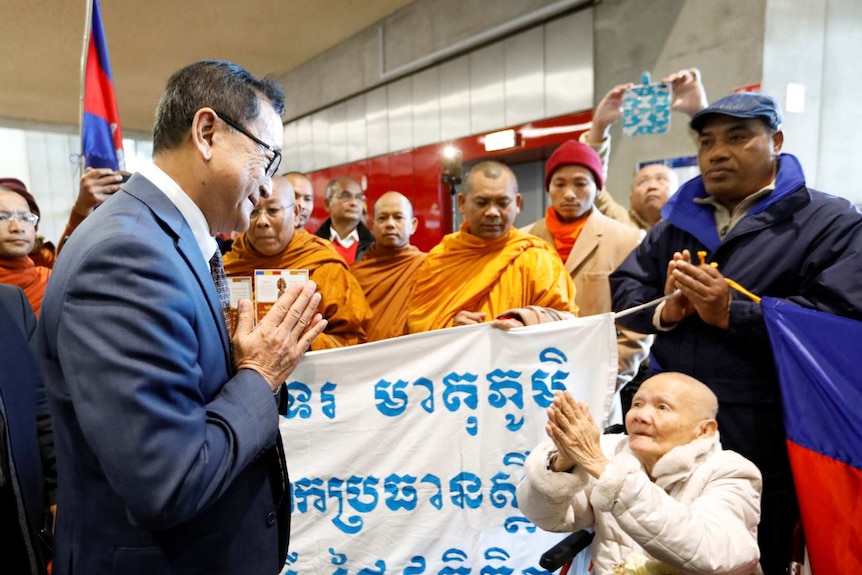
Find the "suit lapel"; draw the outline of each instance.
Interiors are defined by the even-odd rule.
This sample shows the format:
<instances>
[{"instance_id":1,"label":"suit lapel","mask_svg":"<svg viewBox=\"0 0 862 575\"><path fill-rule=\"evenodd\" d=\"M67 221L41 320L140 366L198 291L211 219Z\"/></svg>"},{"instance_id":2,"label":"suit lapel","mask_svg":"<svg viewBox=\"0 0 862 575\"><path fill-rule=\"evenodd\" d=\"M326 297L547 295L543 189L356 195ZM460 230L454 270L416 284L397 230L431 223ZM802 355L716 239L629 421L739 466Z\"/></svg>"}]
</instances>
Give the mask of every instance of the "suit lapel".
<instances>
[{"instance_id":1,"label":"suit lapel","mask_svg":"<svg viewBox=\"0 0 862 575\"><path fill-rule=\"evenodd\" d=\"M566 262L566 268L570 275L576 275L578 269L598 247L602 232L598 229L597 218L594 217L596 208L592 212L579 235Z\"/></svg>"},{"instance_id":2,"label":"suit lapel","mask_svg":"<svg viewBox=\"0 0 862 575\"><path fill-rule=\"evenodd\" d=\"M230 360L229 339L221 309L221 304L213 282L212 276L208 265L201 256L200 249L190 227L179 210L161 190L143 176L135 173L124 188L128 193L147 205L163 228L174 237L177 251L192 271L207 302L218 330L229 370L233 370Z\"/></svg>"}]
</instances>

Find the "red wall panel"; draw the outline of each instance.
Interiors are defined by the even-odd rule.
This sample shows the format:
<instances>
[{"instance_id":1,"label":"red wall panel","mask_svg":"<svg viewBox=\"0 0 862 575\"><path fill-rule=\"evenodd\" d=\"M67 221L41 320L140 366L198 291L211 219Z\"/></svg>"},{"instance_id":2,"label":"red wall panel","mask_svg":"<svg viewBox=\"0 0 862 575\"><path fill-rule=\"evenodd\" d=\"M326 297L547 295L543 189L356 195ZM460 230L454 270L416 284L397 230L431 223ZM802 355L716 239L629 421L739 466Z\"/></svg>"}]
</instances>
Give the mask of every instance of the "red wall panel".
<instances>
[{"instance_id":1,"label":"red wall panel","mask_svg":"<svg viewBox=\"0 0 862 575\"><path fill-rule=\"evenodd\" d=\"M328 216L323 205L326 184L335 177L344 175L354 178L364 186L370 219L374 201L387 191L398 191L411 199L420 225L411 242L424 251L429 250L451 231L451 197L448 189L440 183L442 151L448 144L461 150L464 162L473 163L481 159L492 159L504 162L515 161L526 152L532 152L545 160L559 144L569 139L576 138L588 128L592 115L590 111L586 111L510 127L516 130L520 138L519 147L490 153L484 150L484 134L470 136L453 141L426 146L328 168L309 173L315 192L315 207L307 228L313 232Z\"/></svg>"}]
</instances>

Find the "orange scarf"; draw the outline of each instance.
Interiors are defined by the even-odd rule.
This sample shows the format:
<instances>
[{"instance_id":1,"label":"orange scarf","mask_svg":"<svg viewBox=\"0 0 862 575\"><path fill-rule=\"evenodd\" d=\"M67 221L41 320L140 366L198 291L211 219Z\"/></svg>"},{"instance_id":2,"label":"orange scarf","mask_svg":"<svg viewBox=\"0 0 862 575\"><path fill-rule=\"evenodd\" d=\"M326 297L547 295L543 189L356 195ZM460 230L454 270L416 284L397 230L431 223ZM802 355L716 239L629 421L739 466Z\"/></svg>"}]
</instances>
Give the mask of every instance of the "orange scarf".
<instances>
[{"instance_id":1,"label":"orange scarf","mask_svg":"<svg viewBox=\"0 0 862 575\"><path fill-rule=\"evenodd\" d=\"M25 293L35 314L39 315L44 294L51 271L49 268L36 266L30 257L8 258L0 257L0 283L15 285L21 288Z\"/></svg>"},{"instance_id":2,"label":"orange scarf","mask_svg":"<svg viewBox=\"0 0 862 575\"><path fill-rule=\"evenodd\" d=\"M561 258L565 262L568 258L572 249L590 214L589 212L572 222L562 222L559 218L557 213L552 206L547 208L545 220L548 230L554 238L554 245Z\"/></svg>"}]
</instances>

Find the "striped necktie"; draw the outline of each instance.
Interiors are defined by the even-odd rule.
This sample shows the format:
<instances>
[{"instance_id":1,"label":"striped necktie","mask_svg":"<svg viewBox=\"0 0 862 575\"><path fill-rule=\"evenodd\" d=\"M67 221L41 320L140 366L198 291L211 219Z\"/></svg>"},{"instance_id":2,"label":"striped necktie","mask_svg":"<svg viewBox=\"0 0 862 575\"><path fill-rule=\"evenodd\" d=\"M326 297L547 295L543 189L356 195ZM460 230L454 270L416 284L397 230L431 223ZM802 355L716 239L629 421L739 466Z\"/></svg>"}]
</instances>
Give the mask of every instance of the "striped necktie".
<instances>
[{"instance_id":1,"label":"striped necktie","mask_svg":"<svg viewBox=\"0 0 862 575\"><path fill-rule=\"evenodd\" d=\"M209 261L210 270L215 287L218 294L221 306L223 319L226 327L229 341L231 336L230 292L228 282L223 265L220 250L217 249Z\"/></svg>"}]
</instances>

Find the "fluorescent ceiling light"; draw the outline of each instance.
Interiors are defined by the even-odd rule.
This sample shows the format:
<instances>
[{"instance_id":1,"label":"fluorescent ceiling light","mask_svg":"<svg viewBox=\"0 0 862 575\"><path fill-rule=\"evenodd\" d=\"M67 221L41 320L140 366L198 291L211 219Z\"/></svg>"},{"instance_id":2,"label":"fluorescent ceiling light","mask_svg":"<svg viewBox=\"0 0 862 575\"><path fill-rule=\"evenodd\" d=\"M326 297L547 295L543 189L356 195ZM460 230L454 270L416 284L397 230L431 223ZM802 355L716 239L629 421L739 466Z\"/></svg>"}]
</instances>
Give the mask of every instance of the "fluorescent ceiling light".
<instances>
[{"instance_id":1,"label":"fluorescent ceiling light","mask_svg":"<svg viewBox=\"0 0 862 575\"><path fill-rule=\"evenodd\" d=\"M496 132L485 135L484 142L485 151L489 152L512 148L517 146L517 135L514 129L505 130Z\"/></svg>"}]
</instances>

